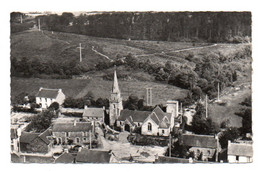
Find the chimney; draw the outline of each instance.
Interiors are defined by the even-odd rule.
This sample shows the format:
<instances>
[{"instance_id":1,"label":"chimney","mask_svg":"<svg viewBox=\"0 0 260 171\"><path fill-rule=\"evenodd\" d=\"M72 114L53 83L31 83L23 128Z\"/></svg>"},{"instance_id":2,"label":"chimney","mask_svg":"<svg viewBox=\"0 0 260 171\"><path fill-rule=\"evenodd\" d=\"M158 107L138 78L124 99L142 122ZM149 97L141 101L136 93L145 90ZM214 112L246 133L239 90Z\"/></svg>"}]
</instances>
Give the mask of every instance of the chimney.
<instances>
[{"instance_id":1,"label":"chimney","mask_svg":"<svg viewBox=\"0 0 260 171\"><path fill-rule=\"evenodd\" d=\"M87 109L89 107L86 105L85 104L84 109Z\"/></svg>"},{"instance_id":2,"label":"chimney","mask_svg":"<svg viewBox=\"0 0 260 171\"><path fill-rule=\"evenodd\" d=\"M67 153L68 153L68 149L64 149L64 152Z\"/></svg>"},{"instance_id":3,"label":"chimney","mask_svg":"<svg viewBox=\"0 0 260 171\"><path fill-rule=\"evenodd\" d=\"M40 87L39 91L40 91L44 88Z\"/></svg>"},{"instance_id":4,"label":"chimney","mask_svg":"<svg viewBox=\"0 0 260 171\"><path fill-rule=\"evenodd\" d=\"M103 106L103 110L105 110L105 106Z\"/></svg>"},{"instance_id":5,"label":"chimney","mask_svg":"<svg viewBox=\"0 0 260 171\"><path fill-rule=\"evenodd\" d=\"M75 127L77 122L75 118L73 125L74 125Z\"/></svg>"},{"instance_id":6,"label":"chimney","mask_svg":"<svg viewBox=\"0 0 260 171\"><path fill-rule=\"evenodd\" d=\"M61 93L62 91L62 89L58 89L58 92Z\"/></svg>"}]
</instances>

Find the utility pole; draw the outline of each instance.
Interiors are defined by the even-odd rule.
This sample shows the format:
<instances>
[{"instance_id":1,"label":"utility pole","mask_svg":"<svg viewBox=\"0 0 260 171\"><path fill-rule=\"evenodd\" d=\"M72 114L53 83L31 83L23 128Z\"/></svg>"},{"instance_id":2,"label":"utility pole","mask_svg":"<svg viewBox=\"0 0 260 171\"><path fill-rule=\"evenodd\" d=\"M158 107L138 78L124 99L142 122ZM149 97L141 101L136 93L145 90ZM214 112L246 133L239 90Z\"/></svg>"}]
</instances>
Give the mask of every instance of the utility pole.
<instances>
[{"instance_id":1,"label":"utility pole","mask_svg":"<svg viewBox=\"0 0 260 171\"><path fill-rule=\"evenodd\" d=\"M207 110L208 106L207 102L208 104L207 99L207 93L206 95L205 104L206 108L205 106L206 110L206 118L208 118L208 108Z\"/></svg>"},{"instance_id":2,"label":"utility pole","mask_svg":"<svg viewBox=\"0 0 260 171\"><path fill-rule=\"evenodd\" d=\"M171 134L170 132L169 139L169 157L171 157Z\"/></svg>"},{"instance_id":3,"label":"utility pole","mask_svg":"<svg viewBox=\"0 0 260 171\"><path fill-rule=\"evenodd\" d=\"M219 81L218 83L218 95L217 100L219 101L220 92Z\"/></svg>"},{"instance_id":4,"label":"utility pole","mask_svg":"<svg viewBox=\"0 0 260 171\"><path fill-rule=\"evenodd\" d=\"M38 19L38 28L40 32L41 30L41 29L40 26L41 28L40 23L40 19Z\"/></svg>"},{"instance_id":5,"label":"utility pole","mask_svg":"<svg viewBox=\"0 0 260 171\"><path fill-rule=\"evenodd\" d=\"M91 150L92 146L92 140L91 135L92 137L91 130L89 130L89 135L90 147Z\"/></svg>"},{"instance_id":6,"label":"utility pole","mask_svg":"<svg viewBox=\"0 0 260 171\"><path fill-rule=\"evenodd\" d=\"M82 62L82 51L81 50L85 48L83 48L81 47L81 43L79 43L79 47L76 47L80 49L80 58L80 62Z\"/></svg>"},{"instance_id":7,"label":"utility pole","mask_svg":"<svg viewBox=\"0 0 260 171\"><path fill-rule=\"evenodd\" d=\"M23 19L21 14L20 16L20 20L21 24L23 23Z\"/></svg>"}]
</instances>

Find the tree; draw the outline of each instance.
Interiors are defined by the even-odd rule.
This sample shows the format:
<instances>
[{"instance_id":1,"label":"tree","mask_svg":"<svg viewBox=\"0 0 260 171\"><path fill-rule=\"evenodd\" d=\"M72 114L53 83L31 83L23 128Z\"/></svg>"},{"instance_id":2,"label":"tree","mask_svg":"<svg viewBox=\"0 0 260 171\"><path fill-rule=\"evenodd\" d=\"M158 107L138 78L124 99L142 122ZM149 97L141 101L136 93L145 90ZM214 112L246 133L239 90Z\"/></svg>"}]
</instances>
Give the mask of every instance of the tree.
<instances>
[{"instance_id":1,"label":"tree","mask_svg":"<svg viewBox=\"0 0 260 171\"><path fill-rule=\"evenodd\" d=\"M240 112L236 112L235 115L242 117L242 123L241 132L244 136L247 133L252 133L252 109L251 104L252 106L251 100L251 96L250 96L246 98L245 98L243 102L240 103L242 106L240 110L238 111Z\"/></svg>"},{"instance_id":2,"label":"tree","mask_svg":"<svg viewBox=\"0 0 260 171\"><path fill-rule=\"evenodd\" d=\"M236 128L232 127L230 128L229 128L223 132L222 133L219 138L219 141L222 149L227 148L228 144L228 140L232 141L231 142L238 138L239 138L240 134L240 131Z\"/></svg>"},{"instance_id":3,"label":"tree","mask_svg":"<svg viewBox=\"0 0 260 171\"><path fill-rule=\"evenodd\" d=\"M54 110L58 110L59 108L59 103L55 102L53 102L49 107L49 109Z\"/></svg>"},{"instance_id":4,"label":"tree","mask_svg":"<svg viewBox=\"0 0 260 171\"><path fill-rule=\"evenodd\" d=\"M31 119L31 122L26 129L28 131L39 132L43 132L48 128L49 128L52 122L52 119L56 117L57 117L55 113L53 112L55 111L46 110L39 114L35 116L34 115Z\"/></svg>"},{"instance_id":5,"label":"tree","mask_svg":"<svg viewBox=\"0 0 260 171\"><path fill-rule=\"evenodd\" d=\"M15 104L23 104L27 101L25 101L25 96L29 95L27 94L29 93L22 92L16 96L14 100Z\"/></svg>"}]
</instances>

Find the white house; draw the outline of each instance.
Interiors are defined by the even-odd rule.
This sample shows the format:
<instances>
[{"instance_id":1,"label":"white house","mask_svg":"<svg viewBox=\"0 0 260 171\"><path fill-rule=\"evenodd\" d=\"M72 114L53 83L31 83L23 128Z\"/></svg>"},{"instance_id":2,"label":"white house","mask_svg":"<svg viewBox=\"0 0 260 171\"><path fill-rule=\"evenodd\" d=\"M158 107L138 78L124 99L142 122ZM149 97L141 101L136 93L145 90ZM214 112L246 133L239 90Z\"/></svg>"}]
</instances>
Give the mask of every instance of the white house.
<instances>
[{"instance_id":1,"label":"white house","mask_svg":"<svg viewBox=\"0 0 260 171\"><path fill-rule=\"evenodd\" d=\"M41 87L36 95L36 103L40 105L41 105L42 108L47 108L54 102L56 102L60 104L60 105L64 102L65 98L65 96L63 92L62 93L62 89L51 89L43 88Z\"/></svg>"},{"instance_id":2,"label":"white house","mask_svg":"<svg viewBox=\"0 0 260 171\"><path fill-rule=\"evenodd\" d=\"M228 162L231 163L246 163L253 162L253 148L252 141L248 143L242 142L236 142L232 143L231 141L228 141L228 153L227 151L228 158Z\"/></svg>"}]
</instances>

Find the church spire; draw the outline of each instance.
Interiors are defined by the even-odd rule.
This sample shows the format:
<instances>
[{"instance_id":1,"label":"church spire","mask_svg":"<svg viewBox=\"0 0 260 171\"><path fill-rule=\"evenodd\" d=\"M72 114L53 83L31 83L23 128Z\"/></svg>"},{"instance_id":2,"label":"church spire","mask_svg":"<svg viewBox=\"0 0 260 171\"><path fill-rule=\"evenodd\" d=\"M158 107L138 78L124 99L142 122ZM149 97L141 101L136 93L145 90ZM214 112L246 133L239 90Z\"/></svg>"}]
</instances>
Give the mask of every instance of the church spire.
<instances>
[{"instance_id":1,"label":"church spire","mask_svg":"<svg viewBox=\"0 0 260 171\"><path fill-rule=\"evenodd\" d=\"M112 89L112 93L120 93L118 82L117 77L116 71L116 67L115 66L114 77L114 81Z\"/></svg>"}]
</instances>

